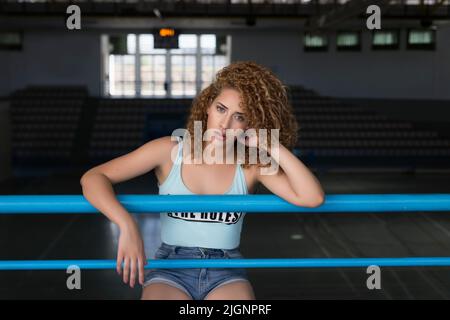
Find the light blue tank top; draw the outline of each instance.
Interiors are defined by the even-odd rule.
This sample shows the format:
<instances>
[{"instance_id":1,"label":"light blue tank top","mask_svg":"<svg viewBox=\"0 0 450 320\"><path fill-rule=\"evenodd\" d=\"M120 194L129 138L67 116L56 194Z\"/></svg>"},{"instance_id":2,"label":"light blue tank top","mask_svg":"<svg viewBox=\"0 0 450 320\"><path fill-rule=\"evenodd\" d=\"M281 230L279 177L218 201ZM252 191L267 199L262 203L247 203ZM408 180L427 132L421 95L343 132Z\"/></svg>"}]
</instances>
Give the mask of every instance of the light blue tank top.
<instances>
[{"instance_id":1,"label":"light blue tank top","mask_svg":"<svg viewBox=\"0 0 450 320\"><path fill-rule=\"evenodd\" d=\"M163 212L160 214L161 228L161 240L165 243L172 245L209 248L228 249L233 249L239 246L240 242L240 236L245 212ZM195 195L186 186L182 180L181 175L182 149L183 143L182 139L178 136L178 149L176 159L167 178L159 187L159 195ZM225 194L248 194L248 191L244 174L241 165L237 164L234 178L231 186Z\"/></svg>"}]
</instances>

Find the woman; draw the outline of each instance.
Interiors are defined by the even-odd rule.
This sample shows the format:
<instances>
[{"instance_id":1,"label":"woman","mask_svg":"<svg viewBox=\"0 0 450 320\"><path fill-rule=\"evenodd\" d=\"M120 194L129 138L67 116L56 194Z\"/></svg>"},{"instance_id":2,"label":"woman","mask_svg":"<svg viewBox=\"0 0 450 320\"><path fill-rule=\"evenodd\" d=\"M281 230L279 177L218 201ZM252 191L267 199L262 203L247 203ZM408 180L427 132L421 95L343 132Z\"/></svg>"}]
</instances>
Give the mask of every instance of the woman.
<instances>
[{"instance_id":1,"label":"woman","mask_svg":"<svg viewBox=\"0 0 450 320\"><path fill-rule=\"evenodd\" d=\"M143 243L138 227L131 216L115 197L112 185L146 173L154 169L158 180L159 194L248 194L253 192L257 183L262 183L268 190L295 205L306 207L320 206L324 200L324 193L318 181L302 162L288 150L297 142L297 123L284 86L271 71L253 62L235 62L219 71L213 83L202 91L193 102L183 139L168 136L153 140L130 153L93 168L84 174L81 180L85 199L120 227L120 234L117 261L117 272L123 275L123 281L133 287L137 276L143 288L142 299L256 299L245 269L229 268L180 269L151 269L144 272L146 261ZM155 255L155 259L189 259L242 258L239 247L244 212L170 212L161 214L161 233L162 243ZM260 157L251 157L255 150ZM267 135L263 135L264 129L268 129Z\"/></svg>"}]
</instances>

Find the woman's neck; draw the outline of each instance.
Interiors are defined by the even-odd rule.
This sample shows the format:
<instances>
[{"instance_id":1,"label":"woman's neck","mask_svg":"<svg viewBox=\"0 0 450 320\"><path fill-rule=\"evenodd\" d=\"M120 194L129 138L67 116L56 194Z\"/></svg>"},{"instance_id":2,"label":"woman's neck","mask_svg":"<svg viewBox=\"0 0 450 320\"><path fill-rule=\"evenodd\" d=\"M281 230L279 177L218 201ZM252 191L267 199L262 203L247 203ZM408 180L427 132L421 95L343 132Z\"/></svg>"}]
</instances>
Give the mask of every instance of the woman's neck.
<instances>
[{"instance_id":1,"label":"woman's neck","mask_svg":"<svg viewBox=\"0 0 450 320\"><path fill-rule=\"evenodd\" d=\"M222 147L220 144L214 145L213 146L211 141L205 141L203 149L202 150L204 163L205 161L205 156L213 158L215 164L236 164L237 160L237 156L235 150L235 144L225 143L224 142ZM212 159L208 159L208 162L211 163ZM217 158L216 155L216 151L218 151Z\"/></svg>"}]
</instances>

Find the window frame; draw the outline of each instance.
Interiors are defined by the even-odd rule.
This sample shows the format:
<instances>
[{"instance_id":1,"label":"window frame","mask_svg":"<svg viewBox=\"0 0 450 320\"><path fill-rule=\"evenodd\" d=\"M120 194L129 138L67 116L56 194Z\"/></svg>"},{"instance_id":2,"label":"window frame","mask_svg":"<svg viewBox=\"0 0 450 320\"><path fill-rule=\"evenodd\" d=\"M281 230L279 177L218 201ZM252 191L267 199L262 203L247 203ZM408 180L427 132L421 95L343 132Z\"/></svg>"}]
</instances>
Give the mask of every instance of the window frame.
<instances>
[{"instance_id":1,"label":"window frame","mask_svg":"<svg viewBox=\"0 0 450 320\"><path fill-rule=\"evenodd\" d=\"M409 50L426 50L435 51L436 49L436 29L432 28L409 28L407 29L406 38L406 48ZM432 43L426 44L411 44L409 41L410 37L410 33L414 31L431 31L432 37Z\"/></svg>"},{"instance_id":2,"label":"window frame","mask_svg":"<svg viewBox=\"0 0 450 320\"><path fill-rule=\"evenodd\" d=\"M326 34L316 34L308 32L304 32L303 35L303 51L306 52L327 52L329 47L329 36ZM325 41L325 45L323 46L306 46L306 36L317 36L324 37Z\"/></svg>"},{"instance_id":3,"label":"window frame","mask_svg":"<svg viewBox=\"0 0 450 320\"><path fill-rule=\"evenodd\" d=\"M203 61L204 57L212 57L213 61L212 67L215 71L213 73L217 73L216 66L222 67L230 63L231 57L231 36L211 33L204 34L184 32L186 33L179 33L178 36L187 35L196 35L196 43L195 52L171 52L178 49L155 49L155 52L141 52L141 35L152 35L154 38L154 33L126 33L125 36L135 35L136 47L134 53L127 53L134 57L135 75L134 95L123 94L123 89L121 89L122 94L111 94L112 83L111 82L111 66L109 66L107 74L102 78L102 82L108 83L104 88L103 97L126 98L135 98L162 99L160 98L180 99L193 98L201 92L203 85L207 82L203 78ZM164 84L165 94L155 94L155 90L151 90L153 94L142 94L143 87L141 79L142 77L142 58L146 56L152 56L152 60L157 56L164 56L164 67L166 76ZM172 88L174 83L172 79L173 57L182 57L183 62L182 67L185 70L186 56L194 56L195 60L195 80L193 80L195 87L195 92L192 94L186 94L186 88L192 87L192 80L186 80L185 73L186 71L183 72L181 81L183 89L181 94L174 95ZM214 35L216 38L216 49L212 52L202 50L201 43L201 35ZM217 47L217 37L225 37L227 49L224 55ZM218 56L225 59L223 66L217 63ZM119 35L116 33L111 34L105 34L106 38ZM112 56L124 56L122 55L114 55L108 52L108 59ZM152 79L153 84L159 82ZM106 44L109 46L109 39ZM156 73L153 69L152 74ZM180 84L180 81L175 82Z\"/></svg>"},{"instance_id":4,"label":"window frame","mask_svg":"<svg viewBox=\"0 0 450 320\"><path fill-rule=\"evenodd\" d=\"M0 34L17 34L19 37L19 44L4 44L0 43L0 51L23 51L24 35L23 31L17 30L3 30L5 31L0 31Z\"/></svg>"},{"instance_id":5,"label":"window frame","mask_svg":"<svg viewBox=\"0 0 450 320\"><path fill-rule=\"evenodd\" d=\"M400 30L398 29L383 29L379 30L372 30L371 47L371 49L375 51L392 50L398 50L400 47ZM374 44L375 34L379 32L391 32L395 34L396 36L397 41L395 44L387 45L378 45Z\"/></svg>"},{"instance_id":6,"label":"window frame","mask_svg":"<svg viewBox=\"0 0 450 320\"><path fill-rule=\"evenodd\" d=\"M352 52L361 51L362 46L362 42L361 31L355 30L338 30L336 33L336 51L349 52L354 51ZM351 46L340 46L338 43L338 38L340 34L344 34L347 33L353 33L357 35L358 43L357 45Z\"/></svg>"}]
</instances>

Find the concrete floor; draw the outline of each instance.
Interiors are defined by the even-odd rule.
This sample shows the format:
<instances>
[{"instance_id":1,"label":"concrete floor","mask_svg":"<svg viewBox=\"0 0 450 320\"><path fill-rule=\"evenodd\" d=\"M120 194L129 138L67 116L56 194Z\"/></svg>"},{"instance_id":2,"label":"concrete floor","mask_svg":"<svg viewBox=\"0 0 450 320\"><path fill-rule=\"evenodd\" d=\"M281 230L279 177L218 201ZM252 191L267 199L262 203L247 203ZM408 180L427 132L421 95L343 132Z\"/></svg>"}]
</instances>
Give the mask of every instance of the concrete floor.
<instances>
[{"instance_id":1,"label":"concrete floor","mask_svg":"<svg viewBox=\"0 0 450 320\"><path fill-rule=\"evenodd\" d=\"M248 214L245 219L241 240L241 252L247 258L360 257L450 256L450 212L432 213L387 213L382 214L364 213L316 214ZM368 275L365 268L301 269L298 268L247 269L251 281L258 299L450 299L450 269L445 267L431 267L389 268L381 268L381 290L370 290L365 286ZM118 229L102 215L0 215L0 260L33 259L116 259ZM66 285L67 274L62 271L0 271L0 299L138 299L142 289L137 285L133 290L124 284L114 270L82 270L82 290L67 290ZM356 173L315 173L327 194L396 193L450 193L450 173L400 173L396 172ZM48 177L26 178L6 181L0 184L0 194L82 194L79 183L80 173ZM145 241L147 257L151 257L159 243L159 218L157 214L137 215ZM157 192L155 176L151 173L117 185L114 190L119 194L153 194Z\"/></svg>"}]
</instances>

